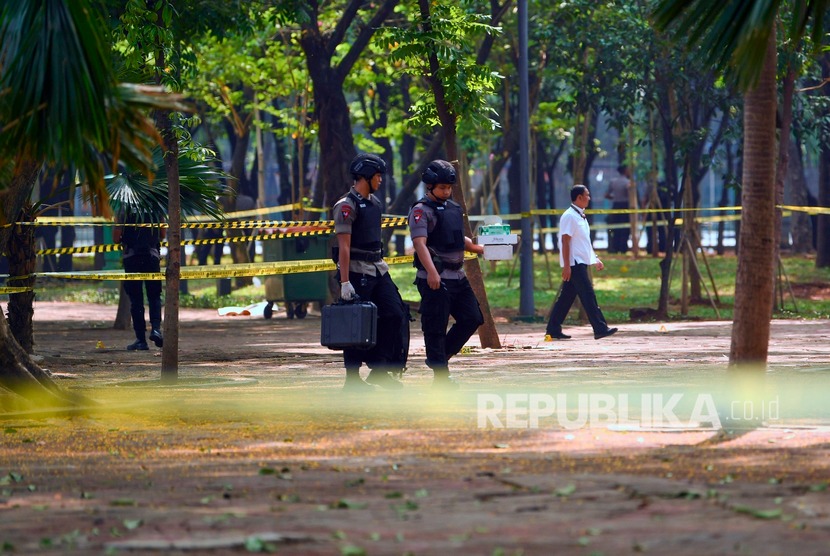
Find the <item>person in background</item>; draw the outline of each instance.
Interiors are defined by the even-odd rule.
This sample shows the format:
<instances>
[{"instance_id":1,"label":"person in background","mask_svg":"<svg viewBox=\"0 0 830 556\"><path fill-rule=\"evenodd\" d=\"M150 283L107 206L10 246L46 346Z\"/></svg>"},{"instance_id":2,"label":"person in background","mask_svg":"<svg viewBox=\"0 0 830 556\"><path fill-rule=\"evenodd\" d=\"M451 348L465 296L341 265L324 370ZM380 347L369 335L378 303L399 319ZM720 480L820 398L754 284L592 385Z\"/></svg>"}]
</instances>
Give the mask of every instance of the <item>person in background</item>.
<instances>
[{"instance_id":1,"label":"person in background","mask_svg":"<svg viewBox=\"0 0 830 556\"><path fill-rule=\"evenodd\" d=\"M455 389L459 386L450 376L448 362L464 345L484 321L480 307L463 269L465 251L482 254L484 250L483 246L474 244L470 238L464 236L463 212L460 205L451 200L452 188L456 181L455 168L446 160L435 160L428 165L421 178L427 190L426 195L412 206L409 213L409 228L415 251L414 265L417 269L415 282L421 297L420 312L426 350L426 364L434 372L433 387ZM456 321L447 332L450 315Z\"/></svg>"},{"instance_id":2,"label":"person in background","mask_svg":"<svg viewBox=\"0 0 830 556\"><path fill-rule=\"evenodd\" d=\"M137 226L128 224L151 223L147 220L128 213L124 219L125 225L114 230L114 241L122 244L122 260L125 273L160 273L160 242L164 235L163 229L159 226ZM130 311L136 340L125 349L132 351L137 350L148 350L144 304L144 290L146 290L151 329L149 338L158 348L163 347L161 299L162 282L158 280L124 280L124 289L130 300Z\"/></svg>"},{"instance_id":3,"label":"person in background","mask_svg":"<svg viewBox=\"0 0 830 556\"><path fill-rule=\"evenodd\" d=\"M560 265L562 269L562 284L556 301L552 309L546 332L545 341L571 339L562 332L562 325L576 297L578 296L592 326L595 339L605 338L617 332L618 328L609 328L598 304L588 269L588 265L595 265L599 271L605 267L594 251L591 242L589 225L584 211L589 204L591 197L588 188L583 185L574 185L570 191L571 205L563 214L560 220L559 242L560 256Z\"/></svg>"},{"instance_id":4,"label":"person in background","mask_svg":"<svg viewBox=\"0 0 830 556\"><path fill-rule=\"evenodd\" d=\"M618 176L614 177L610 182L605 198L612 201L612 209L630 209L629 196L629 190L632 186L631 175L628 166L624 164L617 167ZM608 253L626 253L628 249L628 243L630 235L630 228L631 214L609 214L607 220L607 224L627 224L623 228L609 228Z\"/></svg>"},{"instance_id":5,"label":"person in background","mask_svg":"<svg viewBox=\"0 0 830 556\"><path fill-rule=\"evenodd\" d=\"M382 204L374 194L381 185L386 169L384 160L371 153L360 153L351 161L350 170L354 181L349 191L335 203L333 210L337 243L333 257L338 263L342 300L348 301L357 296L363 301L372 301L377 307L377 344L369 350L344 349L344 363L346 370L345 390L372 390L374 385L389 389L401 389L403 384L391 376L389 372L402 372L396 351L400 346L401 327L409 323L400 293L391 278L388 266L383 259L381 232ZM359 373L362 362L366 362L371 370L364 382Z\"/></svg>"}]
</instances>

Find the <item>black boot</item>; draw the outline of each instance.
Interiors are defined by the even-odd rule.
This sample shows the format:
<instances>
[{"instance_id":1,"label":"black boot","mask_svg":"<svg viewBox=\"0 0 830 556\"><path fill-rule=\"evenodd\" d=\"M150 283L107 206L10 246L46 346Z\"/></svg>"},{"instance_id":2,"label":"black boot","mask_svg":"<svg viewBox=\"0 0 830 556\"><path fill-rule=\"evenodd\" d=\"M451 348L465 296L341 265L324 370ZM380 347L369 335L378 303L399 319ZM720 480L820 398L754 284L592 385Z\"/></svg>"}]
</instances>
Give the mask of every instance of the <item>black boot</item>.
<instances>
[{"instance_id":1,"label":"black boot","mask_svg":"<svg viewBox=\"0 0 830 556\"><path fill-rule=\"evenodd\" d=\"M163 346L163 337L161 332L159 328L153 327L149 336L149 339L154 342L157 347L162 348Z\"/></svg>"},{"instance_id":2,"label":"black boot","mask_svg":"<svg viewBox=\"0 0 830 556\"><path fill-rule=\"evenodd\" d=\"M345 383L343 387L343 391L354 392L365 392L374 391L375 387L364 381L360 376L359 369L347 369Z\"/></svg>"},{"instance_id":3,"label":"black boot","mask_svg":"<svg viewBox=\"0 0 830 556\"><path fill-rule=\"evenodd\" d=\"M389 372L388 372L380 368L371 370L371 371L365 380L366 383L376 385L386 389L403 389L403 384L391 376Z\"/></svg>"},{"instance_id":4,"label":"black boot","mask_svg":"<svg viewBox=\"0 0 830 556\"><path fill-rule=\"evenodd\" d=\"M127 346L127 351L144 350L148 350L149 348L147 342L143 339L139 338L133 343Z\"/></svg>"},{"instance_id":5,"label":"black boot","mask_svg":"<svg viewBox=\"0 0 830 556\"><path fill-rule=\"evenodd\" d=\"M444 390L458 390L460 387L458 383L450 377L448 368L434 368L434 377L432 385L432 388Z\"/></svg>"}]
</instances>

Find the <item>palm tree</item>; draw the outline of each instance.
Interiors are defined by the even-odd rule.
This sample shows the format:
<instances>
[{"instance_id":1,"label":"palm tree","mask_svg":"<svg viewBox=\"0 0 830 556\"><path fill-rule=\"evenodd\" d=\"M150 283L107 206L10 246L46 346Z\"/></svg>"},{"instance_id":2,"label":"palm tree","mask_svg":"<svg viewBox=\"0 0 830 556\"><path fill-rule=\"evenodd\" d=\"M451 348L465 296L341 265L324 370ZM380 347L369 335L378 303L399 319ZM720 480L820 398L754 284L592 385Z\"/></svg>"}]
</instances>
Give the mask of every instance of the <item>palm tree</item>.
<instances>
[{"instance_id":1,"label":"palm tree","mask_svg":"<svg viewBox=\"0 0 830 556\"><path fill-rule=\"evenodd\" d=\"M159 88L117 83L111 64L105 33L108 26L89 0L0 0L0 180L0 217L2 223L14 221L32 190L39 172L47 165L60 169L74 164L84 176L88 194L103 214L109 212L104 179L105 170L100 153L107 152L136 168L149 172L152 167L152 148L161 141L152 121L145 115L148 108L180 110L185 108L178 99ZM72 400L29 356L14 339L4 316L0 313L0 387L39 404L60 404ZM0 228L0 246L6 247L10 228Z\"/></svg>"},{"instance_id":2,"label":"palm tree","mask_svg":"<svg viewBox=\"0 0 830 556\"><path fill-rule=\"evenodd\" d=\"M775 198L775 161L771 154L777 152L775 121L777 104L776 87L776 22L784 2L778 0L660 0L653 14L654 21L661 30L671 29L676 38L686 37L690 46L699 46L707 60L730 76L744 93L744 146L741 226L730 359L730 365L756 364L762 368L767 360L773 298L775 254L774 222ZM792 6L794 12L788 33L791 40L798 42L813 19L813 38L820 39L823 29L822 23L823 15L830 3L826 0L796 0Z\"/></svg>"}]
</instances>

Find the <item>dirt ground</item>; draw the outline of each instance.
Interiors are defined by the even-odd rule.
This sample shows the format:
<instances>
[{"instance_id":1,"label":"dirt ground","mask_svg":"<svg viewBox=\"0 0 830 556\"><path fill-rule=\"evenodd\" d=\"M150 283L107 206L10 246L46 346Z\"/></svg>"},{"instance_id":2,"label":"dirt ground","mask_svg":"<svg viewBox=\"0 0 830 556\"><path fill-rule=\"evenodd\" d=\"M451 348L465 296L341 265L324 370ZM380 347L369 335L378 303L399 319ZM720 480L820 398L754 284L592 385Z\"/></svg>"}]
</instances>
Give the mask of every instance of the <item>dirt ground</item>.
<instances>
[{"instance_id":1,"label":"dirt ground","mask_svg":"<svg viewBox=\"0 0 830 556\"><path fill-rule=\"evenodd\" d=\"M616 336L594 342L589 327L568 327L572 340L543 343L544 324L498 323L502 349L479 349L477 337L450 365L462 388L452 393L432 391L418 323L414 321L410 362L402 390L344 394L340 354L319 346L319 314L312 311L306 319L220 317L215 310L182 310L178 384L160 384L161 351L126 352L131 333L111 329L116 307L38 302L35 307L36 357L67 387L99 402L85 411L0 414L0 554L225 554L266 551L292 555L430 554L830 554L830 409L824 401L830 375L830 321L774 321L768 371L755 373L750 389L727 374L730 322L622 323ZM581 423L584 399L590 419Z\"/></svg>"}]
</instances>

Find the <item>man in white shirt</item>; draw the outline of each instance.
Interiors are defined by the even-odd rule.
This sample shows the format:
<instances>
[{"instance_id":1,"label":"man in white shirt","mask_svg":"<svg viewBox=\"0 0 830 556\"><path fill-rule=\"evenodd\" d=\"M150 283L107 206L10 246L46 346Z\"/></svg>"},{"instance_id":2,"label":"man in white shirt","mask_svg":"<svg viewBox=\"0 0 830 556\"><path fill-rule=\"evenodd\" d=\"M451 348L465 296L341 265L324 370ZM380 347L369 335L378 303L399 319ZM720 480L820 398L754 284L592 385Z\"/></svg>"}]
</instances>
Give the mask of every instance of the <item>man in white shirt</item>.
<instances>
[{"instance_id":1,"label":"man in white shirt","mask_svg":"<svg viewBox=\"0 0 830 556\"><path fill-rule=\"evenodd\" d=\"M593 328L595 339L601 339L617 332L618 328L609 328L598 305L588 270L589 265L596 265L599 271L605 267L594 251L591 243L589 226L584 211L590 203L591 197L588 188L583 185L574 185L570 193L572 204L563 214L559 223L559 235L560 265L562 269L562 285L557 299L553 307L547 327L545 341L571 338L562 332L562 325L576 297L578 296Z\"/></svg>"}]
</instances>

